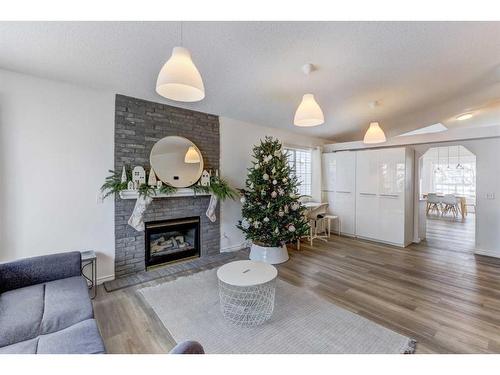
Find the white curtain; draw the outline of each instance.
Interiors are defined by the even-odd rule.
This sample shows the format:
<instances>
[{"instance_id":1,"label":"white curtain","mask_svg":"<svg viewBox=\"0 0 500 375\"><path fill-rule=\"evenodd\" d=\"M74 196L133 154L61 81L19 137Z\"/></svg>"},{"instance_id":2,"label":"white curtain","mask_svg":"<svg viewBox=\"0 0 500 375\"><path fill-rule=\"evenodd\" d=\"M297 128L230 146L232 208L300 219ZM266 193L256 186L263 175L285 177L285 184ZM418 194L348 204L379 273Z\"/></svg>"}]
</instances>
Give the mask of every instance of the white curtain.
<instances>
[{"instance_id":1,"label":"white curtain","mask_svg":"<svg viewBox=\"0 0 500 375\"><path fill-rule=\"evenodd\" d=\"M313 200L318 202L322 202L322 195L321 191L322 181L322 147L319 146L312 150L312 186L311 191Z\"/></svg>"}]
</instances>

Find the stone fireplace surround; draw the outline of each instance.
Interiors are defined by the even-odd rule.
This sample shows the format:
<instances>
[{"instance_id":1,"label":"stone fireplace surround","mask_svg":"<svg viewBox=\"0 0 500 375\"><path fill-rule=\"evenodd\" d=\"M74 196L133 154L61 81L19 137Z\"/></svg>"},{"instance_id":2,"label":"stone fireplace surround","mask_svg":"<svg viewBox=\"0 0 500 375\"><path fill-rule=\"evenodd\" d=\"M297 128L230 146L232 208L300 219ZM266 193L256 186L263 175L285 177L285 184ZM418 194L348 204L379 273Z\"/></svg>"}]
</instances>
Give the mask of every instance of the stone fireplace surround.
<instances>
[{"instance_id":1,"label":"stone fireplace surround","mask_svg":"<svg viewBox=\"0 0 500 375\"><path fill-rule=\"evenodd\" d=\"M140 165L149 169L149 156L152 146L163 137L175 135L187 138L194 142L201 151L206 169L218 169L220 156L219 135L219 118L213 115L121 95L117 95L115 103L115 146L114 151L115 161L114 168L119 172L124 164L128 168ZM209 196L200 196L196 197L155 198L146 211L144 217L145 222L200 216L201 257L218 254L220 250L220 216L219 205L216 210L217 220L212 224L205 215L209 202ZM145 270L145 243L144 232L138 232L127 224L129 218L135 204L135 200L125 200L115 196L115 278L132 275Z\"/></svg>"}]
</instances>

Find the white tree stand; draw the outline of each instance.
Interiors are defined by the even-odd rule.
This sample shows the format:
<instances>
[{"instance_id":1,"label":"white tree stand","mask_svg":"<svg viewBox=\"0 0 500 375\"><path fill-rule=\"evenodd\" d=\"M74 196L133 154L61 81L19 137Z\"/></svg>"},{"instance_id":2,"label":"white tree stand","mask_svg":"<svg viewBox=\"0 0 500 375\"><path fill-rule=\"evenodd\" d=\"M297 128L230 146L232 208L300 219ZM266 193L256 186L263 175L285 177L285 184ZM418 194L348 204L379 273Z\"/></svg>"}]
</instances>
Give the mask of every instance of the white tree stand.
<instances>
[{"instance_id":1,"label":"white tree stand","mask_svg":"<svg viewBox=\"0 0 500 375\"><path fill-rule=\"evenodd\" d=\"M222 314L229 322L235 325L250 327L262 324L271 317L274 309L275 287L277 272L276 268L268 264L250 261L237 261L229 263L223 266L217 271L217 275L219 282L219 294Z\"/></svg>"},{"instance_id":2,"label":"white tree stand","mask_svg":"<svg viewBox=\"0 0 500 375\"><path fill-rule=\"evenodd\" d=\"M254 244L252 244L250 252L249 259L254 261L258 261L270 264L278 264L283 263L289 260L289 257L286 245L284 245L281 247L265 247Z\"/></svg>"}]
</instances>

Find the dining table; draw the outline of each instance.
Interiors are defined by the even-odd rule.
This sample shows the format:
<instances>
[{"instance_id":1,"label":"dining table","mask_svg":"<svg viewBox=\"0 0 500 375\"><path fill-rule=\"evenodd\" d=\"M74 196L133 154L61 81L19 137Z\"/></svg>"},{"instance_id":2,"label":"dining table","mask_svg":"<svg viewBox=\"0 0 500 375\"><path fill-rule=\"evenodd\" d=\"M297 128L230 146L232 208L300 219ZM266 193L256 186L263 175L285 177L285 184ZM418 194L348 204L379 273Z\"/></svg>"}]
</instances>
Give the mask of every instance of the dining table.
<instances>
[{"instance_id":1,"label":"dining table","mask_svg":"<svg viewBox=\"0 0 500 375\"><path fill-rule=\"evenodd\" d=\"M467 209L466 198L465 196L455 195L456 199L457 197L458 204L458 208L463 220L467 215ZM436 194L438 198L444 198L444 194L438 194L440 193ZM423 196L426 200L428 194L423 194Z\"/></svg>"}]
</instances>

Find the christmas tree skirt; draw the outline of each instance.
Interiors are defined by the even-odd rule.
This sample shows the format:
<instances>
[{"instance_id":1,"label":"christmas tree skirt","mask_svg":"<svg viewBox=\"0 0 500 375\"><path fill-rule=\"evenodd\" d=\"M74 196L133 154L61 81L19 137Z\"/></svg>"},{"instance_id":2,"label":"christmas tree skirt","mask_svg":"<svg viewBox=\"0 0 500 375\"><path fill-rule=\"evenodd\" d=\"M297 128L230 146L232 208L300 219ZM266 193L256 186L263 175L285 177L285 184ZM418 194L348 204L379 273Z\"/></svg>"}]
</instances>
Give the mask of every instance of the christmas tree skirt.
<instances>
[{"instance_id":1,"label":"christmas tree skirt","mask_svg":"<svg viewBox=\"0 0 500 375\"><path fill-rule=\"evenodd\" d=\"M356 314L339 307L321 298L305 289L294 286L282 280L277 281L274 313L270 320L260 326L250 328L233 326L221 315L216 270L209 270L161 284L157 286L145 288L139 291L177 342L188 340L197 340L202 344L207 353L235 353L240 354L257 353L412 353L415 348L415 341L377 324Z\"/></svg>"}]
</instances>

